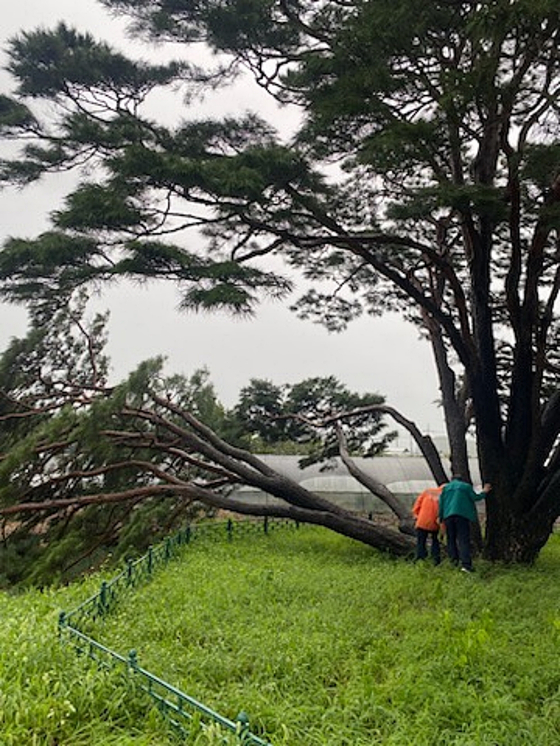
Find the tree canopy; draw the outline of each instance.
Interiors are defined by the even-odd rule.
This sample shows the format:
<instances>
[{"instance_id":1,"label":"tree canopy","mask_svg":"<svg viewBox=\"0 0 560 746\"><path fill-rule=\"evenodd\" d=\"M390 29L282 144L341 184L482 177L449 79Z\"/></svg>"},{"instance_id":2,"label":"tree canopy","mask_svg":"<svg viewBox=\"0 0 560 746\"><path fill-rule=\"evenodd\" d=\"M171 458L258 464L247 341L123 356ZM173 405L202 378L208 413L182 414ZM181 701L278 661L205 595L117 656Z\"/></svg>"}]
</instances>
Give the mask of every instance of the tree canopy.
<instances>
[{"instance_id":1,"label":"tree canopy","mask_svg":"<svg viewBox=\"0 0 560 746\"><path fill-rule=\"evenodd\" d=\"M99 435L103 427L116 426L115 413L126 397L131 404L142 400L147 376L158 376L163 361L146 362L118 388L107 385L108 360L104 351L107 314L99 314L88 320L85 313L85 295L67 305L40 307L32 311L31 327L25 339L13 339L0 358L0 514L2 538L0 549L0 585L24 581L42 584L68 578L105 560L110 552L115 559L147 548L154 540L202 512L201 505L174 495L166 495L163 503L152 488L154 470L165 467L172 475L174 466L166 461L165 454L130 449ZM191 377L167 376L164 387L184 405L218 430L225 416L206 371L196 371Z\"/></svg>"},{"instance_id":2,"label":"tree canopy","mask_svg":"<svg viewBox=\"0 0 560 746\"><path fill-rule=\"evenodd\" d=\"M250 449L261 454L271 450L303 454L301 460L302 466L327 460L338 455L340 450L339 439L332 424L341 413L347 413L341 424L348 449L356 456L372 456L383 451L395 436L395 432L382 433L385 426L377 407L382 407L386 399L378 394L359 394L351 392L333 376L309 378L292 385L276 385L267 380L252 379L248 385L241 389L238 402L231 413L233 427L232 436L242 440L250 436ZM325 421L331 421L331 428L325 427Z\"/></svg>"},{"instance_id":3,"label":"tree canopy","mask_svg":"<svg viewBox=\"0 0 560 746\"><path fill-rule=\"evenodd\" d=\"M283 394L280 416L268 396L275 388L270 382L254 380L240 392L239 403L228 412L218 400L207 369L189 375L164 373L164 358L145 361L122 382L109 386L107 379L108 361L104 351L106 314L87 320L85 294L76 300L35 308L27 337L13 340L0 358L0 524L3 540L0 546L0 585L25 582L42 584L67 579L88 568L141 551L182 523L224 510L261 515L261 504L245 504L234 488L246 483L276 497L278 503L266 514L324 523L327 511L336 531L356 531L365 536L371 523L302 488L255 457L265 443L268 452L284 453L289 441L291 453L301 454L302 465L321 461L326 469L343 440L344 458L352 469L353 456L383 451L392 437L381 420L384 401L380 395L355 395L333 377L308 379L290 386L275 387ZM372 529L371 543L383 542L404 552L409 544L393 530ZM386 491L379 495L401 521L407 519L407 508ZM362 403L361 411L344 412L345 405ZM292 442L285 439L291 427L297 435ZM360 424L349 431L346 422ZM295 416L288 407L298 403Z\"/></svg>"},{"instance_id":4,"label":"tree canopy","mask_svg":"<svg viewBox=\"0 0 560 746\"><path fill-rule=\"evenodd\" d=\"M0 256L0 276L5 298L24 299L122 275L174 279L183 289L183 307L251 311L262 292L285 298L292 284L275 268L277 256L307 279L311 287L293 306L302 315L339 330L359 314L399 310L431 343L438 372L454 471L469 473L465 437L469 426L476 431L481 475L494 486L487 504L486 557L531 562L547 538L560 511L560 392L558 388L558 331L560 172L558 128L560 9L554 0L437 0L427 4L418 0L207 0L103 0L103 6L130 19L132 33L185 50L180 61L156 66L129 60L103 43L65 28L23 34L12 41L10 70L19 84L14 97L0 100L0 122L7 137L24 139L20 156L4 162L0 175L9 183L26 184L49 172L86 166L80 183L53 217L53 231L35 239L7 241ZM288 143L255 114L197 120L195 97L200 91L228 85L247 73L282 104L300 107L301 127ZM188 105L173 128L148 118L143 105L154 86L181 84ZM202 43L217 54L204 69L196 52ZM186 241L190 230L205 238L204 250Z\"/></svg>"}]
</instances>

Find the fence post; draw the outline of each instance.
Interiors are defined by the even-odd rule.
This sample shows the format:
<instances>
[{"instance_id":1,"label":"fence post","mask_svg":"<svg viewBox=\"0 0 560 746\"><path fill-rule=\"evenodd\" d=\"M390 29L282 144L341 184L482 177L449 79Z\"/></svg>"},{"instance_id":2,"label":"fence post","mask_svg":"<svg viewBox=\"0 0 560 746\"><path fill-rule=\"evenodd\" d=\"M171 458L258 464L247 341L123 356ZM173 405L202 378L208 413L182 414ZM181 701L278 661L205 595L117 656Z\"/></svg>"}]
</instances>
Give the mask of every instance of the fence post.
<instances>
[{"instance_id":1,"label":"fence post","mask_svg":"<svg viewBox=\"0 0 560 746\"><path fill-rule=\"evenodd\" d=\"M133 670L133 671L137 669L138 667L138 659L137 652L135 649L131 649L133 650L130 650L128 656L128 660L129 668Z\"/></svg>"},{"instance_id":2,"label":"fence post","mask_svg":"<svg viewBox=\"0 0 560 746\"><path fill-rule=\"evenodd\" d=\"M107 590L107 581L102 581L99 594L99 601L98 608L101 615L104 615L106 612L108 607Z\"/></svg>"},{"instance_id":3,"label":"fence post","mask_svg":"<svg viewBox=\"0 0 560 746\"><path fill-rule=\"evenodd\" d=\"M58 623L58 635L60 639L66 626L66 612L62 611L59 612Z\"/></svg>"},{"instance_id":4,"label":"fence post","mask_svg":"<svg viewBox=\"0 0 560 746\"><path fill-rule=\"evenodd\" d=\"M151 574L153 569L153 551L152 547L149 547L147 554L147 571L150 575Z\"/></svg>"},{"instance_id":5,"label":"fence post","mask_svg":"<svg viewBox=\"0 0 560 746\"><path fill-rule=\"evenodd\" d=\"M265 516L264 519L264 532L266 536L268 533L269 528L268 525L268 516Z\"/></svg>"},{"instance_id":6,"label":"fence post","mask_svg":"<svg viewBox=\"0 0 560 746\"><path fill-rule=\"evenodd\" d=\"M128 587L132 584L133 576L133 562L131 558L127 558L126 561L126 581Z\"/></svg>"},{"instance_id":7,"label":"fence post","mask_svg":"<svg viewBox=\"0 0 560 746\"><path fill-rule=\"evenodd\" d=\"M232 540L233 532L233 522L231 518L229 518L227 522L227 530L228 540L230 541Z\"/></svg>"},{"instance_id":8,"label":"fence post","mask_svg":"<svg viewBox=\"0 0 560 746\"><path fill-rule=\"evenodd\" d=\"M249 733L249 718L246 712L242 711L237 715L235 723L237 724L237 732L240 739L241 743L245 743L246 737Z\"/></svg>"}]
</instances>

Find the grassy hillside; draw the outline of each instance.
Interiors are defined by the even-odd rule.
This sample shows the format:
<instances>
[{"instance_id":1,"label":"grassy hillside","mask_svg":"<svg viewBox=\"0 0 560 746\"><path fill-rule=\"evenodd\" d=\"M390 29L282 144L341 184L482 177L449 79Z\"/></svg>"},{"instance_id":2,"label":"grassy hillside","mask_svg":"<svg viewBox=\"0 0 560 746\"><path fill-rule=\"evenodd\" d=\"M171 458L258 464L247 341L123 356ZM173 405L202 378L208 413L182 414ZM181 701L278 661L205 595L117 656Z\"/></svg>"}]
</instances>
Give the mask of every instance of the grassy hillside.
<instances>
[{"instance_id":1,"label":"grassy hillside","mask_svg":"<svg viewBox=\"0 0 560 746\"><path fill-rule=\"evenodd\" d=\"M72 608L94 592L99 583L99 577L63 590L33 591L15 596L0 593L0 746L166 746L173 743L157 713L146 711L146 703L132 699L121 676L99 669L60 645L57 636L57 622L59 611L64 608Z\"/></svg>"},{"instance_id":2,"label":"grassy hillside","mask_svg":"<svg viewBox=\"0 0 560 746\"><path fill-rule=\"evenodd\" d=\"M217 544L193 543L182 560L172 564L105 621L97 637L121 653L136 647L142 665L232 719L243 709L249 713L253 730L264 733L275 746L469 745L530 746L555 744L560 727L560 669L557 652L560 641L560 536L554 537L533 569L498 567L479 562L474 578L444 565L436 568L387 559L366 547L318 529L305 528L297 532L277 531L268 536L248 536ZM0 744L67 746L86 744L172 744L156 712L146 712L146 703L132 704L118 676L101 672L56 644L56 619L59 608L72 608L99 584L99 577L72 589L0 598ZM210 736L196 743L220 743Z\"/></svg>"}]
</instances>

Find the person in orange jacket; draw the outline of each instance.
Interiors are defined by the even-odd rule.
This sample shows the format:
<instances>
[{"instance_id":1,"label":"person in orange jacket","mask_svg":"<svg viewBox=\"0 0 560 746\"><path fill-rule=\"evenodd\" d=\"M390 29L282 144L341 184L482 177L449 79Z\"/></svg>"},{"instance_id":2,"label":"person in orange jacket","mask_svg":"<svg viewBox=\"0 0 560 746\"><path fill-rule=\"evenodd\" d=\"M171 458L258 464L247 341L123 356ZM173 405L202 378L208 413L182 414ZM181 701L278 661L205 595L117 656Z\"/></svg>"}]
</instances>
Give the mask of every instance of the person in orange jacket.
<instances>
[{"instance_id":1,"label":"person in orange jacket","mask_svg":"<svg viewBox=\"0 0 560 746\"><path fill-rule=\"evenodd\" d=\"M431 538L430 554L435 565L439 565L441 560L441 551L438 536L440 525L438 518L439 504L439 498L444 485L438 487L428 488L418 495L413 505L412 512L415 517L415 527L417 539L415 561L426 559L428 555L427 548L427 538Z\"/></svg>"}]
</instances>

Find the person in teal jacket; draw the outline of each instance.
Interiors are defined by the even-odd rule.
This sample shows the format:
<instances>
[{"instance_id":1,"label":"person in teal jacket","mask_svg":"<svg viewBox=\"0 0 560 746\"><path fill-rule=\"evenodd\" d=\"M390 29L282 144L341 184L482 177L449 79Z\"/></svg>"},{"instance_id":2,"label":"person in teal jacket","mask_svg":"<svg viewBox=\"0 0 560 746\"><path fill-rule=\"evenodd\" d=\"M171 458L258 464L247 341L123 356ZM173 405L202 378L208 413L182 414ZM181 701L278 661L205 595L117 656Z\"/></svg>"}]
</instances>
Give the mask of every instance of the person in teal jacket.
<instances>
[{"instance_id":1,"label":"person in teal jacket","mask_svg":"<svg viewBox=\"0 0 560 746\"><path fill-rule=\"evenodd\" d=\"M490 491L492 486L488 483L484 484L482 492L476 493L471 484L460 476L454 476L451 482L445 485L440 495L438 517L440 523L444 522L447 538L447 550L450 560L455 564L461 564L461 570L465 572L473 572L470 544L470 528L471 522L477 522L476 502L483 499Z\"/></svg>"}]
</instances>

